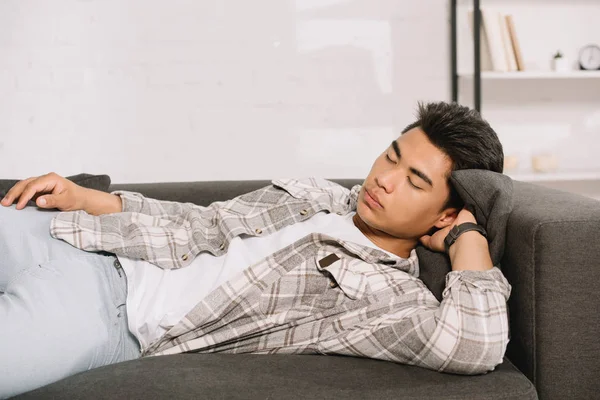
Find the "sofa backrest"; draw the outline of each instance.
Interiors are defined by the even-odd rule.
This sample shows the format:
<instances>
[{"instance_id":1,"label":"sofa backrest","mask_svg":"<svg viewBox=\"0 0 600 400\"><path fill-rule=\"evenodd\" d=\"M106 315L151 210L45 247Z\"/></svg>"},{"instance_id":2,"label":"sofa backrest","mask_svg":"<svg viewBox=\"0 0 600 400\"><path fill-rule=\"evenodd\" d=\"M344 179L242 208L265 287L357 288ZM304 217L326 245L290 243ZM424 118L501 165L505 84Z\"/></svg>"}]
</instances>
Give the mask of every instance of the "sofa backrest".
<instances>
[{"instance_id":1,"label":"sofa backrest","mask_svg":"<svg viewBox=\"0 0 600 400\"><path fill-rule=\"evenodd\" d=\"M212 181L178 182L142 183L120 184L111 184L109 191L120 190L124 190L142 193L144 196L156 199L181 202L190 202L199 205L205 206L215 201L229 200L239 195L267 186L271 184L271 180L245 180L241 181ZM344 186L349 189L356 184L362 184L363 180L355 179L331 179L331 180Z\"/></svg>"}]
</instances>

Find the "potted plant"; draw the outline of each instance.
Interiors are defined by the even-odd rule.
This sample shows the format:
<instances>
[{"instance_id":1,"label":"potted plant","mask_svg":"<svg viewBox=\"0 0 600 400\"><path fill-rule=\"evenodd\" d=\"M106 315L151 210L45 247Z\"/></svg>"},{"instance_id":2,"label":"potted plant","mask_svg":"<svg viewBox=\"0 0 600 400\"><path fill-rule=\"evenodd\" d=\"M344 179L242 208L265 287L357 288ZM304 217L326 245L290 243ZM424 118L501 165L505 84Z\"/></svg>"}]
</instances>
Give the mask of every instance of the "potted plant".
<instances>
[{"instance_id":1,"label":"potted plant","mask_svg":"<svg viewBox=\"0 0 600 400\"><path fill-rule=\"evenodd\" d=\"M564 72L569 70L569 62L567 58L563 56L562 52L559 50L554 54L553 58L552 69L555 71L560 72Z\"/></svg>"}]
</instances>

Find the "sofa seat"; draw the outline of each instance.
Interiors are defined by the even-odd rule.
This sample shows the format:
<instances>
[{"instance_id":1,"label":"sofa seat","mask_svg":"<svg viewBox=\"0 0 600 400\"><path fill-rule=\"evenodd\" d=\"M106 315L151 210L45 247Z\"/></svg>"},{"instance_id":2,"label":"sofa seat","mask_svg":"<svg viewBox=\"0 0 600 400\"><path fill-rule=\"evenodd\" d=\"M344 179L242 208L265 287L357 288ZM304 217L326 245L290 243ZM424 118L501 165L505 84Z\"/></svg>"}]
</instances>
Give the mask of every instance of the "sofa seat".
<instances>
[{"instance_id":1,"label":"sofa seat","mask_svg":"<svg viewBox=\"0 0 600 400\"><path fill-rule=\"evenodd\" d=\"M191 353L144 358L120 363L83 372L13 398L16 399L127 399L159 399L164 398L187 399L369 399L461 399L537 399L536 390L532 383L507 359L493 371L484 375L466 376L436 372L419 367L403 365L390 362L341 356L299 355L211 354L195 354Z\"/></svg>"}]
</instances>

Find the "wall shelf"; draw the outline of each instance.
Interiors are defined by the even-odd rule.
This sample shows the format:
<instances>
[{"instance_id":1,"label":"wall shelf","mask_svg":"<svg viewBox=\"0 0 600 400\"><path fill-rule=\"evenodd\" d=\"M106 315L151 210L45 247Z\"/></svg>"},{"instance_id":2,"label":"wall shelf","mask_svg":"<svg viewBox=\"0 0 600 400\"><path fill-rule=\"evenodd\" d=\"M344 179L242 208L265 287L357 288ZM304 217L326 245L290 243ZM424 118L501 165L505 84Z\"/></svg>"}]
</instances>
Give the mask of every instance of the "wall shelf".
<instances>
[{"instance_id":1,"label":"wall shelf","mask_svg":"<svg viewBox=\"0 0 600 400\"><path fill-rule=\"evenodd\" d=\"M593 181L600 180L600 170L598 171L567 171L545 172L547 173L539 172L540 173L532 172L528 173L515 171L516 172L505 172L505 174L509 176L514 180L529 182L574 181Z\"/></svg>"},{"instance_id":2,"label":"wall shelf","mask_svg":"<svg viewBox=\"0 0 600 400\"><path fill-rule=\"evenodd\" d=\"M542 71L531 71L509 72L481 72L481 79L497 80L504 79L600 79L600 71L583 71L576 70L572 71L566 72ZM474 78L473 74L461 74L460 78L470 79Z\"/></svg>"}]
</instances>

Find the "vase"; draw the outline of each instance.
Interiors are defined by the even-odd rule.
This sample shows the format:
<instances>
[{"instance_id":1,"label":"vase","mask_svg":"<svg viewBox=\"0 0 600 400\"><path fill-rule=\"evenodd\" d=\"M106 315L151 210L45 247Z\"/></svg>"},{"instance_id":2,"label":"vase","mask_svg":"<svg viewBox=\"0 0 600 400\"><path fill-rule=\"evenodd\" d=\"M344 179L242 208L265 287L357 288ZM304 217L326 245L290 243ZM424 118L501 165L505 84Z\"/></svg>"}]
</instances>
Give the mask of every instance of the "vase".
<instances>
[{"instance_id":1,"label":"vase","mask_svg":"<svg viewBox=\"0 0 600 400\"><path fill-rule=\"evenodd\" d=\"M569 60L565 57L562 57L558 58L554 58L553 61L552 69L557 72L565 72L570 70L570 64Z\"/></svg>"}]
</instances>

